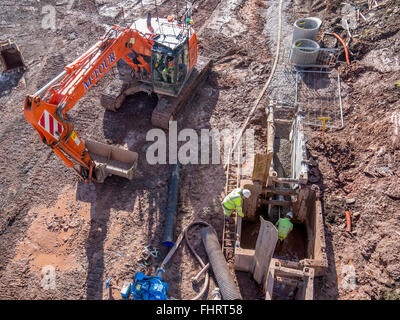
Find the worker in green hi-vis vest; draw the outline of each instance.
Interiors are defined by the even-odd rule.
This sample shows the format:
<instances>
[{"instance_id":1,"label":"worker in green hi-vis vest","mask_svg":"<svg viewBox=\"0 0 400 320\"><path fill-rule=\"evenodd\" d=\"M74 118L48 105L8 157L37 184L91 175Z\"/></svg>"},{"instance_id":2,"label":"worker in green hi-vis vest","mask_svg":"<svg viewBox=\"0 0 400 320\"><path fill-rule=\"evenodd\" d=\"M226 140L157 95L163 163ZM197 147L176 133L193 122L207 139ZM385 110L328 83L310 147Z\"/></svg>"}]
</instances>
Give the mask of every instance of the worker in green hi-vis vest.
<instances>
[{"instance_id":1,"label":"worker in green hi-vis vest","mask_svg":"<svg viewBox=\"0 0 400 320\"><path fill-rule=\"evenodd\" d=\"M276 223L276 225L278 229L278 237L281 243L286 238L290 231L292 231L293 227L291 220L293 217L293 212L289 211L286 215L286 217L284 218L279 218L279 219Z\"/></svg>"},{"instance_id":2,"label":"worker in green hi-vis vest","mask_svg":"<svg viewBox=\"0 0 400 320\"><path fill-rule=\"evenodd\" d=\"M232 211L235 210L238 215L243 218L244 216L242 209L243 203L243 199L246 198L250 198L251 194L250 190L246 189L238 188L236 188L223 199L222 206L224 211L225 217L230 218Z\"/></svg>"}]
</instances>

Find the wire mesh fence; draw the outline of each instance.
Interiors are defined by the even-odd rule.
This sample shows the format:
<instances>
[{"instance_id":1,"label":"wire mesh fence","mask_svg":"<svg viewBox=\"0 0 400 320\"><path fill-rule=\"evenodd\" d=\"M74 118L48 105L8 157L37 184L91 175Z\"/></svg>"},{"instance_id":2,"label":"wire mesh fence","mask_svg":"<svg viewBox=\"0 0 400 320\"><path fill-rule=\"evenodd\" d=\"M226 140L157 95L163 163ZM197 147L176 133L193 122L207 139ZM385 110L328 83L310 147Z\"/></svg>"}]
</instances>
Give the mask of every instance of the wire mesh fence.
<instances>
[{"instance_id":1,"label":"wire mesh fence","mask_svg":"<svg viewBox=\"0 0 400 320\"><path fill-rule=\"evenodd\" d=\"M343 117L343 113L340 84L340 77L338 72L310 71L303 71L296 71L296 97L295 102L301 109L305 117L304 122L305 125L322 127L324 118L326 121L325 127L330 128L340 129L344 127Z\"/></svg>"},{"instance_id":2,"label":"wire mesh fence","mask_svg":"<svg viewBox=\"0 0 400 320\"><path fill-rule=\"evenodd\" d=\"M298 48L291 46L289 54L289 63L298 69L309 68L320 68L321 70L334 68L337 64L340 52L338 49L330 48L318 48L304 47Z\"/></svg>"},{"instance_id":3,"label":"wire mesh fence","mask_svg":"<svg viewBox=\"0 0 400 320\"><path fill-rule=\"evenodd\" d=\"M296 100L296 72L288 69L280 68L280 70L275 72L274 76L271 80L270 84L267 90L267 94L269 98L274 100L278 102L278 104L287 104L294 105Z\"/></svg>"},{"instance_id":4,"label":"wire mesh fence","mask_svg":"<svg viewBox=\"0 0 400 320\"><path fill-rule=\"evenodd\" d=\"M340 76L338 72L332 69L338 63L339 50L331 48L318 48L315 63L307 65L296 65L290 61L293 53L293 47L286 42L281 48L280 54L276 71L267 91L268 97L276 101L278 105L292 106L294 110L300 111L304 118L304 130L307 131L306 127L322 127L323 123L322 119L325 119L325 128L341 129L344 125L342 101L341 97ZM280 118L290 118L289 110L281 109L279 113ZM288 112L287 117L282 116L282 112Z\"/></svg>"},{"instance_id":5,"label":"wire mesh fence","mask_svg":"<svg viewBox=\"0 0 400 320\"><path fill-rule=\"evenodd\" d=\"M340 50L336 48L306 47L296 47L287 43L285 43L281 48L279 63L278 69L282 68L300 70L311 68L317 69L321 71L329 71L333 69L337 65L340 54Z\"/></svg>"}]
</instances>

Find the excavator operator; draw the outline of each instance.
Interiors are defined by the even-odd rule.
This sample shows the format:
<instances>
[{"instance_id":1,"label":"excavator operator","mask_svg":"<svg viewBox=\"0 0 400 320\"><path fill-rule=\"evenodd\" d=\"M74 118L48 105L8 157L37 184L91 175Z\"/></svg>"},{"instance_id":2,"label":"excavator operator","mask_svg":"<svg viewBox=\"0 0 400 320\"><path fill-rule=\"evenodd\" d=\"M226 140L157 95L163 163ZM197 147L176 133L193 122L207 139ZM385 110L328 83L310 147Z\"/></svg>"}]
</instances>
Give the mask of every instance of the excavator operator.
<instances>
[{"instance_id":1,"label":"excavator operator","mask_svg":"<svg viewBox=\"0 0 400 320\"><path fill-rule=\"evenodd\" d=\"M173 62L174 58L172 57L167 57L164 69L162 71L162 75L165 82L174 83L174 60Z\"/></svg>"}]
</instances>

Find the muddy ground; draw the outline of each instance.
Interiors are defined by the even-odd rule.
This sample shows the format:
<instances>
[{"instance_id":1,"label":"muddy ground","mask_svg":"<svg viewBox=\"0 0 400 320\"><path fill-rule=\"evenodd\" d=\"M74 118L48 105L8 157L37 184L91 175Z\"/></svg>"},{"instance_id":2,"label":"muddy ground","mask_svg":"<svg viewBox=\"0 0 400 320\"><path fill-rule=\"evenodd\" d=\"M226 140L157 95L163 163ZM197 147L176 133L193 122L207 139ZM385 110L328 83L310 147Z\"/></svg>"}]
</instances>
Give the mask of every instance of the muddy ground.
<instances>
[{"instance_id":1,"label":"muddy ground","mask_svg":"<svg viewBox=\"0 0 400 320\"><path fill-rule=\"evenodd\" d=\"M399 147L398 133L400 102L400 89L398 81L400 77L400 24L400 1L378 1L380 7L369 10L364 6L363 12L367 20L361 18L351 31L352 39L349 44L351 65L342 64L341 68L344 126L343 130L330 130L323 140L320 134L315 134L308 142L308 148L313 164L312 169L323 193L323 200L330 264L327 276L320 279L317 284L321 289L317 297L324 298L355 299L400 299L399 219L400 215L399 178ZM328 32L338 32L347 42L349 37L346 31L336 25L337 13L344 9L338 1L330 1L328 6L319 8L318 12L326 19L324 23ZM354 288L346 286L345 278L347 265L353 265L356 279ZM345 209L352 213L352 234L346 232L345 221Z\"/></svg>"},{"instance_id":2,"label":"muddy ground","mask_svg":"<svg viewBox=\"0 0 400 320\"><path fill-rule=\"evenodd\" d=\"M108 178L104 184L82 184L52 151L40 142L35 131L25 120L22 110L25 94L33 94L102 36L108 26L114 23L123 24L120 6L133 8L132 16L144 16L148 9L135 1L82 0L68 1L25 1L23 5L11 0L0 3L0 38L12 38L19 44L29 68L25 73L3 74L0 78L0 175L0 299L108 299L103 283L110 277L118 284L131 278L144 247L149 244L160 248L160 257L153 262L154 267L168 251L160 246L171 169L170 165L149 165L146 161L146 132L152 128L150 118L155 101L151 96L139 95L128 98L118 113L106 111L99 105L99 95L114 77L111 71L69 113L80 136L125 147L139 153L140 160L135 180L131 181L116 177ZM310 131L309 150L314 178L322 189L329 262L330 266L327 275L315 282L316 299L369 299L396 298L399 278L399 223L398 154L399 142L394 134L399 122L399 88L394 84L400 79L399 54L399 1L392 1L379 8L362 10L370 20L359 24L350 43L352 65L340 64L343 90L344 130L328 130L323 141L319 131ZM195 98L180 113L177 120L180 128L234 129L241 126L268 76L273 58L270 35L263 28L269 22L268 9L270 5L277 5L277 1L249 0L222 1L206 0L194 3L194 20L199 39L199 53L214 60L212 71L205 83L197 90ZM185 165L182 172L177 229L177 234L194 219L202 219L212 224L221 238L222 230L222 213L219 206L225 186L225 173L222 165ZM191 299L199 288L193 288L190 279L201 269L184 245L172 259L164 278L170 286L169 294L178 299ZM322 27L346 37L346 31L337 25L341 10L340 1L284 1L286 14L292 23L299 17L318 15L325 21ZM244 299L263 299L263 294L249 274L236 272L235 277ZM260 107L250 123L256 134L256 150L266 151L264 111ZM354 265L358 286L349 292L341 286L342 265ZM56 30L43 29L43 19L47 12L44 8L48 3L56 9ZM353 215L353 234L346 234L344 226L344 212L347 198L356 200L349 208ZM56 277L55 288L48 288L43 281L43 266L55 267ZM203 259L207 260L198 229L194 229L191 237ZM206 299L210 299L215 283L212 277Z\"/></svg>"}]
</instances>

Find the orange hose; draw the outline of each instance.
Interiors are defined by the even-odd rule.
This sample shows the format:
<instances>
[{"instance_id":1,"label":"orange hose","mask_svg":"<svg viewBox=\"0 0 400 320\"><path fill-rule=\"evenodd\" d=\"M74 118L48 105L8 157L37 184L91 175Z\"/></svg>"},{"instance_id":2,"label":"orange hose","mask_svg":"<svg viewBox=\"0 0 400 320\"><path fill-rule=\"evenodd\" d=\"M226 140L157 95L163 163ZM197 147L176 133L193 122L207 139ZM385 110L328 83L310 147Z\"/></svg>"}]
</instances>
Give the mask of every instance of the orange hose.
<instances>
[{"instance_id":1,"label":"orange hose","mask_svg":"<svg viewBox=\"0 0 400 320\"><path fill-rule=\"evenodd\" d=\"M345 212L346 216L346 230L347 232L351 232L351 213L348 211Z\"/></svg>"},{"instance_id":2,"label":"orange hose","mask_svg":"<svg viewBox=\"0 0 400 320\"><path fill-rule=\"evenodd\" d=\"M345 52L346 60L348 65L350 65L349 55L347 47L344 41L338 34L334 33L333 32L333 36L337 38L340 41L344 48Z\"/></svg>"}]
</instances>

